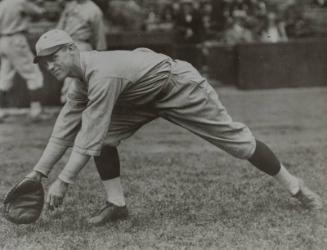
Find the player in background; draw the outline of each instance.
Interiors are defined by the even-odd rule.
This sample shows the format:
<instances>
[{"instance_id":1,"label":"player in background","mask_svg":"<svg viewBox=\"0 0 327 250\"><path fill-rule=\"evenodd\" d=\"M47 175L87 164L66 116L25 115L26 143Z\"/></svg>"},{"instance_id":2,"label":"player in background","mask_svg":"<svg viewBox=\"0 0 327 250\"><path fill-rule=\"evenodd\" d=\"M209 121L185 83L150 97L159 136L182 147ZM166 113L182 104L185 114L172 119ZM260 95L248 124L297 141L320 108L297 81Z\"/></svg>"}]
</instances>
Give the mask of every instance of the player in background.
<instances>
[{"instance_id":1,"label":"player in background","mask_svg":"<svg viewBox=\"0 0 327 250\"><path fill-rule=\"evenodd\" d=\"M73 39L75 43L78 47L80 51L98 50L99 51L107 49L105 32L105 28L103 20L103 14L101 10L93 1L89 0L75 0L66 3L62 14L58 22L57 27L59 29L61 29L68 33ZM61 93L61 102L64 103L66 99L66 95L71 82L71 81L75 81L78 79L68 78L64 81Z\"/></svg>"},{"instance_id":2,"label":"player in background","mask_svg":"<svg viewBox=\"0 0 327 250\"><path fill-rule=\"evenodd\" d=\"M29 116L32 121L38 121L42 116L41 92L43 85L43 76L38 66L38 65L33 64L33 55L26 39L26 34L28 30L29 16L34 15L42 16L45 12L45 10L37 5L31 0L4 0L0 2L0 55L1 59L0 78L0 122L4 120L9 114L4 108L6 107L6 96L8 92L13 87L15 74L18 73L26 80L27 86L30 92L30 99L31 99Z\"/></svg>"},{"instance_id":3,"label":"player in background","mask_svg":"<svg viewBox=\"0 0 327 250\"><path fill-rule=\"evenodd\" d=\"M190 131L235 157L246 160L281 183L289 193L307 207L313 209L321 209L323 204L319 196L306 187L303 181L290 173L277 158L267 145L256 139L246 125L232 120L215 91L190 63L179 60L174 60L163 54L159 54L144 48L128 51L111 51L101 52L95 51L81 52L68 34L60 30L51 30L41 36L36 45L37 56L34 61L43 64L59 81L69 76L81 79L69 88L67 100L58 117L49 141L41 157L31 173L27 177L41 180L42 176L47 176L55 164L62 156L68 147L73 147L70 157L57 179L49 188L47 198L47 207L52 208L60 207L69 184L73 184L78 174L91 157L93 158L107 193L107 201L104 207L89 220L90 224L98 225L110 221L126 218L128 214L120 176L120 164L117 147L121 141L127 139L143 125L159 117L163 118Z\"/></svg>"}]
</instances>

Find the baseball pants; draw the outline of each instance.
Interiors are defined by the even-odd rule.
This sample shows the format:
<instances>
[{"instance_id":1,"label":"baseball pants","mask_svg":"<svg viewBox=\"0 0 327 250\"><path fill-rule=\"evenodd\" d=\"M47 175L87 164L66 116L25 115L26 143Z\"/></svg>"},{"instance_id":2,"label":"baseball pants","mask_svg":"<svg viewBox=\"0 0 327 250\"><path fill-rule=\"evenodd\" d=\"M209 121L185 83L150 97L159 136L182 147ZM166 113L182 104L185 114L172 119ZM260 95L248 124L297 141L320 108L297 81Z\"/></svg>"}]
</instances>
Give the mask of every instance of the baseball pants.
<instances>
[{"instance_id":1,"label":"baseball pants","mask_svg":"<svg viewBox=\"0 0 327 250\"><path fill-rule=\"evenodd\" d=\"M26 81L29 90L35 90L43 87L43 76L38 65L33 64L33 55L31 51L25 36L23 33L18 33L13 35L3 36L0 39L0 54L1 58L0 77L0 90L7 91L11 89L14 83L14 78L17 71Z\"/></svg>"},{"instance_id":2,"label":"baseball pants","mask_svg":"<svg viewBox=\"0 0 327 250\"><path fill-rule=\"evenodd\" d=\"M166 87L151 107L146 106L142 107L130 107L117 104L114 109L111 122L105 144L113 146L118 146L121 141L129 137L145 124L159 117L161 117L173 123L182 127L199 136L235 157L243 159L249 159L255 151L256 143L255 139L248 127L242 123L234 122L219 99L217 93L207 81L199 73L192 65L184 61L177 60L172 62L171 74Z\"/></svg>"}]
</instances>

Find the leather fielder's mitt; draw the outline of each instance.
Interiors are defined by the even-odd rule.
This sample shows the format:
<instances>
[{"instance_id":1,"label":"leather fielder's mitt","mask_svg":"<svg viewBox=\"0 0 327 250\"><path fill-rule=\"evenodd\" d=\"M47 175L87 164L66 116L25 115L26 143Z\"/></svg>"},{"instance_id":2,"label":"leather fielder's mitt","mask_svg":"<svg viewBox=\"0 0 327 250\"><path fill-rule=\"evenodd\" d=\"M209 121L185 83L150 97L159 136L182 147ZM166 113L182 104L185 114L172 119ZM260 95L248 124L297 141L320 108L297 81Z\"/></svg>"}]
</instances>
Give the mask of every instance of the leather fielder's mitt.
<instances>
[{"instance_id":1,"label":"leather fielder's mitt","mask_svg":"<svg viewBox=\"0 0 327 250\"><path fill-rule=\"evenodd\" d=\"M44 203L44 190L41 182L33 179L28 178L24 178L21 182L17 183L6 195L4 201L3 215L7 220L16 224L29 224L35 222L39 217L42 211Z\"/></svg>"}]
</instances>

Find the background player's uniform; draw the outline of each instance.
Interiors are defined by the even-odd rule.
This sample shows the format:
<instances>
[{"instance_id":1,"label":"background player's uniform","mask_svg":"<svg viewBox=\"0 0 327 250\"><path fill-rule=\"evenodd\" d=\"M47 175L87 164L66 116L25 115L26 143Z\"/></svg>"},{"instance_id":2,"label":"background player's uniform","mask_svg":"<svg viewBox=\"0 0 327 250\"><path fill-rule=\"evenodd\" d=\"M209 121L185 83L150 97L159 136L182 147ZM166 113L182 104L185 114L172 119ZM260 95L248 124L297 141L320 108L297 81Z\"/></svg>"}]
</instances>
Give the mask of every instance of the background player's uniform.
<instances>
[{"instance_id":1,"label":"background player's uniform","mask_svg":"<svg viewBox=\"0 0 327 250\"><path fill-rule=\"evenodd\" d=\"M63 30L70 35L73 39L78 48L82 51L97 50L106 50L107 46L106 45L105 29L103 21L103 14L100 8L93 2L89 0L81 3L74 1L67 3L57 25L57 28ZM69 85L77 79L67 78L64 82L62 89L61 99L63 103L66 99L66 95Z\"/></svg>"},{"instance_id":2,"label":"background player's uniform","mask_svg":"<svg viewBox=\"0 0 327 250\"><path fill-rule=\"evenodd\" d=\"M43 76L38 66L38 65L32 63L34 57L28 44L25 36L28 26L28 18L26 14L38 14L42 13L42 9L30 2L23 0L3 0L0 4L0 54L1 58L0 81L0 90L7 91L11 89L14 83L14 77L17 72L25 79L29 90L34 90L43 87Z\"/></svg>"},{"instance_id":3,"label":"background player's uniform","mask_svg":"<svg viewBox=\"0 0 327 250\"><path fill-rule=\"evenodd\" d=\"M244 124L233 121L221 103L215 91L204 78L200 76L196 69L186 62L172 59L162 54L155 53L149 50L139 49L132 51L122 51L100 52L93 51L81 53L81 63L84 74L84 81L69 87L67 102L62 109L57 119L50 141L63 146L73 146L73 150L86 155L99 156L103 144L117 146L120 141L129 137L144 124L160 116L198 135L236 157L248 159L253 153L255 149L255 140L250 131Z\"/></svg>"}]
</instances>

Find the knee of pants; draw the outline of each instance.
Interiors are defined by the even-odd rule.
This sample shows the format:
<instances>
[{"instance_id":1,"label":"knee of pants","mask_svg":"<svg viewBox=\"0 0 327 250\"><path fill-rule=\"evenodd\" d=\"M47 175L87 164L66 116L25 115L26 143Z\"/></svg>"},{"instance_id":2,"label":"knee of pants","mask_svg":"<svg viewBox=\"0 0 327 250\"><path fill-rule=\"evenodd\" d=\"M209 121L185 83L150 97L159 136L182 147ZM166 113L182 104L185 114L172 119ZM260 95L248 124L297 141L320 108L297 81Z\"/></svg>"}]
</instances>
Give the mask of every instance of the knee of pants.
<instances>
[{"instance_id":1,"label":"knee of pants","mask_svg":"<svg viewBox=\"0 0 327 250\"><path fill-rule=\"evenodd\" d=\"M252 138L245 142L237 143L236 145L229 147L222 148L226 151L226 152L233 156L237 158L246 160L250 159L254 152L255 152L256 146L256 142L254 137L252 135Z\"/></svg>"},{"instance_id":2,"label":"knee of pants","mask_svg":"<svg viewBox=\"0 0 327 250\"><path fill-rule=\"evenodd\" d=\"M121 141L121 139L113 137L107 137L103 145L104 146L118 147Z\"/></svg>"}]
</instances>

